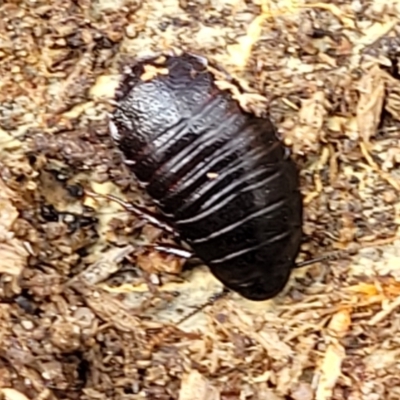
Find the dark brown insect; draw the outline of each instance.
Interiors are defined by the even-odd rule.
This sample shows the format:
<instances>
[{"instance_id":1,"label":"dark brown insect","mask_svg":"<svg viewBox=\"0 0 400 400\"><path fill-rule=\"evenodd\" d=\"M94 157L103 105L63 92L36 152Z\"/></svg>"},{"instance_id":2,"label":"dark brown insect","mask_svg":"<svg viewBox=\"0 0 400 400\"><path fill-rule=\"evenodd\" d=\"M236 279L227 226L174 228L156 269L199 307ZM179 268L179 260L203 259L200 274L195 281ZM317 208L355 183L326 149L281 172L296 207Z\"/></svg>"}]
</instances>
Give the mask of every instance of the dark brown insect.
<instances>
[{"instance_id":1,"label":"dark brown insect","mask_svg":"<svg viewBox=\"0 0 400 400\"><path fill-rule=\"evenodd\" d=\"M222 90L217 87L215 75L211 72L209 63L202 57L186 53L157 56L138 61L123 78L116 95L116 107L110 121L110 132L127 165L158 207L163 217L219 280L228 288L251 300L265 300L278 294L286 284L298 254L302 237L303 207L297 168L289 153L277 136L275 128L269 119L258 117L242 109L229 90Z\"/></svg>"}]
</instances>

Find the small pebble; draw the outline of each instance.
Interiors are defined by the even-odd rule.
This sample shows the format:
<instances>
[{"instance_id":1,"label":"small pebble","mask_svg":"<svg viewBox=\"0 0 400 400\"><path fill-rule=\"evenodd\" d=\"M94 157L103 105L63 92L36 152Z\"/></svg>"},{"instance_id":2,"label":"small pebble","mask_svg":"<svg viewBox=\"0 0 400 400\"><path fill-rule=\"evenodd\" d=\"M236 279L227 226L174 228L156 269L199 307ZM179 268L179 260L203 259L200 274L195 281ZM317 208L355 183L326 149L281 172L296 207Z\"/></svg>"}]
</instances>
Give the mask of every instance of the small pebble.
<instances>
[{"instance_id":1,"label":"small pebble","mask_svg":"<svg viewBox=\"0 0 400 400\"><path fill-rule=\"evenodd\" d=\"M22 320L21 323L21 325L25 330L30 331L34 328L34 325L32 321L26 320Z\"/></svg>"}]
</instances>

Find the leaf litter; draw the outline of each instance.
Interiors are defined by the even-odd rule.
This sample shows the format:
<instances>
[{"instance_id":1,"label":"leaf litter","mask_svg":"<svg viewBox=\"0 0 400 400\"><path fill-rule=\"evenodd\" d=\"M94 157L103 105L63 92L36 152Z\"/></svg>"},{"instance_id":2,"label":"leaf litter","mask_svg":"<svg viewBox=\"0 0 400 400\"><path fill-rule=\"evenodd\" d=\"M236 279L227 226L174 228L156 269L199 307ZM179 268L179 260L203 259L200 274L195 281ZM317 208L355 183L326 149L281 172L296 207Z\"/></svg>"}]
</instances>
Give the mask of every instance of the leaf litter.
<instances>
[{"instance_id":1,"label":"leaf litter","mask_svg":"<svg viewBox=\"0 0 400 400\"><path fill-rule=\"evenodd\" d=\"M396 1L330 2L260 0L211 2L166 0L161 3L144 0L83 2L72 2L6 2L0 6L0 67L1 71L0 142L0 392L4 399L262 399L283 400L396 399L400 398L399 355L400 242L399 237L399 84L399 7ZM110 193L149 207L149 201L123 167L109 140L106 121L121 66L138 56L173 47L199 52L220 64L247 89L236 96L242 105L263 113L266 104L283 140L290 146L300 168L305 205L305 240L300 259L354 246L360 250L350 257L313 265L294 272L289 284L276 299L254 304L232 293L176 327L176 322L222 288L205 267L182 268L182 260L143 247L156 242L173 243L172 237L143 223L111 202L100 202L84 195L85 189L102 194Z\"/></svg>"}]
</instances>

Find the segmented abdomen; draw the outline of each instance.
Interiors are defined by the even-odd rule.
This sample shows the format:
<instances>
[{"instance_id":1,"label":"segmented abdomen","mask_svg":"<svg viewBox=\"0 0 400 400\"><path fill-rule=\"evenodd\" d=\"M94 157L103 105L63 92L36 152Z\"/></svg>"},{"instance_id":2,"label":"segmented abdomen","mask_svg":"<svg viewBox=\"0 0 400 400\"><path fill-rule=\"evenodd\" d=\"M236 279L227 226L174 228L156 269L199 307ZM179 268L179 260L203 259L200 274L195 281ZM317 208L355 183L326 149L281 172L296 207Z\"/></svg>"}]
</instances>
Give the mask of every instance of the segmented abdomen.
<instances>
[{"instance_id":1,"label":"segmented abdomen","mask_svg":"<svg viewBox=\"0 0 400 400\"><path fill-rule=\"evenodd\" d=\"M250 298L275 295L285 285L299 248L301 235L302 213L301 197L299 192L297 170L287 151L276 136L274 127L269 121L244 112L228 92L217 88L213 74L208 71L203 60L191 55L182 55L143 62L136 65L121 86L122 90L112 121L112 131L128 165L164 214L197 254L226 286ZM145 73L150 66L156 75L148 80Z\"/></svg>"}]
</instances>

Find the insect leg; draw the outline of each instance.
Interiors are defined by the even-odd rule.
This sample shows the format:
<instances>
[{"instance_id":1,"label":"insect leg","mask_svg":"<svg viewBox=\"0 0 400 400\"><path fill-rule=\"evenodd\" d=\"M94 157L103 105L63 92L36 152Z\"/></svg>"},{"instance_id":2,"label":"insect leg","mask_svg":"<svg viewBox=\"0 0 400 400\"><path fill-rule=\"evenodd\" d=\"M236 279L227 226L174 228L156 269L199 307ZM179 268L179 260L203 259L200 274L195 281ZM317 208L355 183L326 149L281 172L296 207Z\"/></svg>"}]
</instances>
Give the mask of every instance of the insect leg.
<instances>
[{"instance_id":1,"label":"insect leg","mask_svg":"<svg viewBox=\"0 0 400 400\"><path fill-rule=\"evenodd\" d=\"M177 235L173 227L169 225L166 221L162 221L162 219L156 214L149 211L145 208L123 200L113 195L105 195L99 194L89 191L84 191L88 196L96 198L97 197L105 198L118 204L124 208L128 211L133 213L139 218L145 220L152 225L160 229L173 234L176 236Z\"/></svg>"},{"instance_id":2,"label":"insect leg","mask_svg":"<svg viewBox=\"0 0 400 400\"><path fill-rule=\"evenodd\" d=\"M351 249L347 250L341 250L333 251L323 255L307 260L305 260L295 264L293 268L300 268L320 262L328 260L337 260L356 253L359 249Z\"/></svg>"},{"instance_id":3,"label":"insect leg","mask_svg":"<svg viewBox=\"0 0 400 400\"><path fill-rule=\"evenodd\" d=\"M169 245L157 244L155 245L148 245L144 247L149 248L151 248L160 252L177 256L179 257L188 259L194 257L194 253L181 247L168 244Z\"/></svg>"},{"instance_id":4,"label":"insect leg","mask_svg":"<svg viewBox=\"0 0 400 400\"><path fill-rule=\"evenodd\" d=\"M218 300L225 297L229 294L230 290L224 287L222 291L214 294L210 296L206 302L201 305L197 307L192 311L180 319L176 324L176 326L178 326L196 314L200 312L206 308L208 306L213 304Z\"/></svg>"},{"instance_id":5,"label":"insect leg","mask_svg":"<svg viewBox=\"0 0 400 400\"><path fill-rule=\"evenodd\" d=\"M134 204L124 201L117 197L113 195L103 195L97 194L86 190L86 194L93 197L102 197L115 202L120 205L128 211L133 213L139 218L145 220L152 225L162 230L173 234L176 238L180 238L179 237L175 230L166 222L161 220L161 218L155 214L150 212L143 207L138 206ZM144 246L145 248L152 249L165 253L188 259L192 258L195 256L193 252L189 250L179 246L175 246L171 244L166 245L162 244L157 244L153 245L148 245Z\"/></svg>"}]
</instances>

